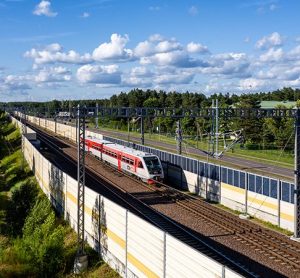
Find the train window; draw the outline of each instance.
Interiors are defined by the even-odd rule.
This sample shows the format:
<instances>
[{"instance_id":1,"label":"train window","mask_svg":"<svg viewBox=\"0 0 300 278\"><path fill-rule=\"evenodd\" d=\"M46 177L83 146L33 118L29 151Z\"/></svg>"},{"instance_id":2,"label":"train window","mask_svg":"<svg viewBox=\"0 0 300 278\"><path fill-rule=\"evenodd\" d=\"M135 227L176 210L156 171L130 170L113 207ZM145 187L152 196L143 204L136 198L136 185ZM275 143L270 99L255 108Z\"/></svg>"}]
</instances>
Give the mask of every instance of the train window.
<instances>
[{"instance_id":1,"label":"train window","mask_svg":"<svg viewBox=\"0 0 300 278\"><path fill-rule=\"evenodd\" d=\"M141 161L139 161L138 164L138 168L143 168L143 165Z\"/></svg>"}]
</instances>

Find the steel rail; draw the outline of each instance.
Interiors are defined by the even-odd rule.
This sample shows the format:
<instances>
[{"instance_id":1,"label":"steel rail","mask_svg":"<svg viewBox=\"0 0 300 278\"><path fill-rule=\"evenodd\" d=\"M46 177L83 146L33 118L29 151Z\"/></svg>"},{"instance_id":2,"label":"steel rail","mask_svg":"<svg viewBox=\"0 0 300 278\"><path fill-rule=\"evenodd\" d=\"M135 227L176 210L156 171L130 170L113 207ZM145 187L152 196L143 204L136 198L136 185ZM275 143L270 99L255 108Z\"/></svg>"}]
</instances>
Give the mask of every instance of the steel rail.
<instances>
[{"instance_id":1,"label":"steel rail","mask_svg":"<svg viewBox=\"0 0 300 278\"><path fill-rule=\"evenodd\" d=\"M226 256L221 252L204 241L195 236L194 234L187 230L181 225L144 203L132 194L123 189L117 184L106 177L101 176L102 180L110 185L102 185L113 194L124 202L135 211L136 211L151 223L160 228L171 235L176 237L196 250L204 252L222 264L225 262L234 270L250 277L258 277L256 274L249 270L243 265ZM29 124L38 134L40 138L42 137L54 149L58 147L47 137L54 137L44 133L41 136L41 130L30 124ZM99 174L88 165L85 167L89 170L85 173L95 181L99 183ZM119 190L126 194L126 196L131 197L134 202L129 202L120 196L112 190L111 186L115 187ZM56 150L58 154L62 156L76 166L76 157L69 157L61 151ZM55 136L55 139L73 148L76 147L72 144L66 143L66 140L62 141L59 137ZM140 206L137 210L137 202ZM89 173L93 173L96 177L95 177ZM174 227L177 229L175 233ZM147 212L144 210L147 209Z\"/></svg>"}]
</instances>

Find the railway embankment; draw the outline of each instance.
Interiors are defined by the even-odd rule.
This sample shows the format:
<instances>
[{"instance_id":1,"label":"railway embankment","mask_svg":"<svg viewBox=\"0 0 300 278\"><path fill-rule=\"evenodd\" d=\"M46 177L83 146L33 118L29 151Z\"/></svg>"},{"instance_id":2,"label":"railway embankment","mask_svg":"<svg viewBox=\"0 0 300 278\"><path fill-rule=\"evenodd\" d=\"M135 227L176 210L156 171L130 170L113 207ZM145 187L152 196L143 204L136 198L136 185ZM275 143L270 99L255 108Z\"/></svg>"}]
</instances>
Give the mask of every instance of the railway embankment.
<instances>
[{"instance_id":1,"label":"railway embankment","mask_svg":"<svg viewBox=\"0 0 300 278\"><path fill-rule=\"evenodd\" d=\"M77 237L74 231L54 211L48 199L40 189L32 172L26 162L23 158L21 150L21 136L19 131L9 121L4 114L0 112L0 223L0 277L51 277L60 276L71 277L76 250ZM86 277L94 275L101 277L119 277L106 264L99 262L99 258L96 252L87 247L89 253L91 267L86 274Z\"/></svg>"}]
</instances>

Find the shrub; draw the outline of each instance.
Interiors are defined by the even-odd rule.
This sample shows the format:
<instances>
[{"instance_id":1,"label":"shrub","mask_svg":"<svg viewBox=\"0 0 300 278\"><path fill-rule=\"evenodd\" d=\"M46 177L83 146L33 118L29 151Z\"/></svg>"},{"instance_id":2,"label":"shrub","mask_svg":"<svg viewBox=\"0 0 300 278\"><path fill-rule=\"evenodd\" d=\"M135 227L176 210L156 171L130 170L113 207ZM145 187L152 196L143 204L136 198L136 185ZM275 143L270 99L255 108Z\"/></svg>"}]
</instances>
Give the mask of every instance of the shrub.
<instances>
[{"instance_id":1,"label":"shrub","mask_svg":"<svg viewBox=\"0 0 300 278\"><path fill-rule=\"evenodd\" d=\"M7 223L12 234L13 235L20 234L26 218L34 204L38 191L35 184L31 180L26 180L19 188L15 189L12 193L11 201L8 206L7 215L6 217Z\"/></svg>"},{"instance_id":2,"label":"shrub","mask_svg":"<svg viewBox=\"0 0 300 278\"><path fill-rule=\"evenodd\" d=\"M51 207L49 201L45 198L43 198L37 202L26 219L23 230L23 237L15 240L13 249L20 263L29 264L36 276L47 277L53 277L59 273L63 269L64 263L64 254L63 256L64 248L63 244L64 238L64 231L61 225L57 226L55 220L55 215Z\"/></svg>"}]
</instances>

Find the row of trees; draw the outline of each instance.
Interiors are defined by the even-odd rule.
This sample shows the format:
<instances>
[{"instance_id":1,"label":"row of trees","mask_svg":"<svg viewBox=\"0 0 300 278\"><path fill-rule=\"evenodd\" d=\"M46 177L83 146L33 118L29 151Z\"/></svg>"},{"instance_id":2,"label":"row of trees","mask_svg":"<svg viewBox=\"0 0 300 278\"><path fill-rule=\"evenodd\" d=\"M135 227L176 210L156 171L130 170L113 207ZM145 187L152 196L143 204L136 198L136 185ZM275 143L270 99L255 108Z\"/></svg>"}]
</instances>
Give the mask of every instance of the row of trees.
<instances>
[{"instance_id":1,"label":"row of trees","mask_svg":"<svg viewBox=\"0 0 300 278\"><path fill-rule=\"evenodd\" d=\"M29 109L40 109L46 111L53 111L60 109L67 111L71 108L79 104L84 104L88 106L95 106L97 102L99 106L106 107L156 107L197 108L211 107L213 100L218 99L219 107L225 108L230 106L245 108L260 108L260 102L264 100L283 101L295 101L300 100L300 89L284 88L273 92L249 93L240 95L234 94L214 94L208 97L202 93L197 93L185 92L185 93L150 90L133 89L127 93L122 92L117 95L113 95L108 99L82 100L54 100L50 102L41 103L33 102L27 102L26 105ZM279 119L236 119L228 120L220 119L220 131L224 132L243 129L245 139L248 146L254 148L280 148L284 147L288 149L293 149L293 140L288 140L291 136L293 132L293 120L285 118ZM184 135L201 136L211 132L212 128L212 120L184 118L181 123ZM159 129L160 133L174 133L176 124L174 119L166 118L154 118L145 121L145 129L151 132L155 132ZM107 126L127 130L127 119L107 118L101 119L101 123ZM11 106L22 106L25 104L16 102L5 104Z\"/></svg>"}]
</instances>

